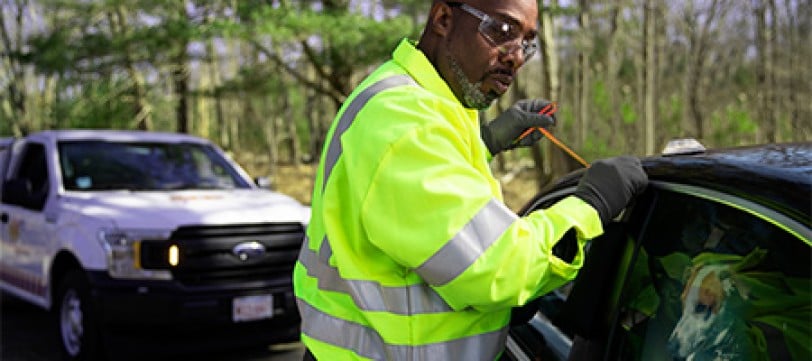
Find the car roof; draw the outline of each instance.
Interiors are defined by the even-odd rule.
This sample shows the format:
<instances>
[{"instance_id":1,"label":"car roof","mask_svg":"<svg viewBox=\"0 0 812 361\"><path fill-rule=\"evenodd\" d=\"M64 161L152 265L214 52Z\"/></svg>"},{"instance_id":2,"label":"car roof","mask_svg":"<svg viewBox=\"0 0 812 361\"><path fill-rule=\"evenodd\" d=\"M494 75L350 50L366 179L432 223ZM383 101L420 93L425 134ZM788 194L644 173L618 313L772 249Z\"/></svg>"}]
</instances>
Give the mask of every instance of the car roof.
<instances>
[{"instance_id":1,"label":"car roof","mask_svg":"<svg viewBox=\"0 0 812 361\"><path fill-rule=\"evenodd\" d=\"M680 155L660 155L641 158L642 164L650 180L691 185L734 195L765 206L785 214L808 226L812 225L812 142L798 142L712 149L697 153ZM583 173L582 169L564 176L553 188L559 188L573 185Z\"/></svg>"},{"instance_id":2,"label":"car roof","mask_svg":"<svg viewBox=\"0 0 812 361\"><path fill-rule=\"evenodd\" d=\"M642 160L645 169L651 179L699 186L735 195L777 210L810 225L810 209L812 205L812 142L772 144L709 150L699 154L649 157Z\"/></svg>"},{"instance_id":3,"label":"car roof","mask_svg":"<svg viewBox=\"0 0 812 361\"><path fill-rule=\"evenodd\" d=\"M68 141L93 140L119 142L156 142L177 143L181 142L206 144L210 143L208 140L187 134L150 131L126 130L111 130L103 129L77 130L48 130L30 134L29 136L34 138L39 137L43 137L55 141Z\"/></svg>"}]
</instances>

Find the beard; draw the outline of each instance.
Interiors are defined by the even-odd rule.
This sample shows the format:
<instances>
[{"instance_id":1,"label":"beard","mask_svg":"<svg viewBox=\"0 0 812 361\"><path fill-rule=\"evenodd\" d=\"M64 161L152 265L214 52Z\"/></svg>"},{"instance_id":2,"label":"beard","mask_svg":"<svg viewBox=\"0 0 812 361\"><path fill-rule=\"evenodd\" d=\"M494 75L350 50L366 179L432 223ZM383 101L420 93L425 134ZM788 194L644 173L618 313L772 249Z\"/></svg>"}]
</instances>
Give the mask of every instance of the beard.
<instances>
[{"instance_id":1,"label":"beard","mask_svg":"<svg viewBox=\"0 0 812 361\"><path fill-rule=\"evenodd\" d=\"M486 94L480 90L482 85L482 81L474 83L470 82L459 64L453 56L449 54L448 59L450 67L454 75L455 79L460 86L462 94L462 99L460 99L463 105L464 106L471 109L483 110L488 108L498 96L497 94L493 93Z\"/></svg>"}]
</instances>

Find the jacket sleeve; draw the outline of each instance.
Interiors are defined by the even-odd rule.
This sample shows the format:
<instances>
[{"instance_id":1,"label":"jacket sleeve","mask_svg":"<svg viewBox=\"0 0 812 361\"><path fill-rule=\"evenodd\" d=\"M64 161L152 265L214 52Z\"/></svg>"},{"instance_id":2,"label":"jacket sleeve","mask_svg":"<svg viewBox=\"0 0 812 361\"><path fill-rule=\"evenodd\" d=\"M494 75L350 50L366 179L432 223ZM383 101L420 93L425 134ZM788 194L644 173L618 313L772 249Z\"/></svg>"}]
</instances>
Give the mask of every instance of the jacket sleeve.
<instances>
[{"instance_id":1,"label":"jacket sleeve","mask_svg":"<svg viewBox=\"0 0 812 361\"><path fill-rule=\"evenodd\" d=\"M519 218L502 203L500 191L487 167L486 159L470 149L484 146L478 138L469 138L451 127L435 126L416 127L393 142L381 160L362 204L361 221L369 241L406 269L417 274L440 294L452 308L502 309L521 305L543 293L549 292L574 278L583 261L583 246L586 241L603 233L596 210L578 198L568 197L547 209ZM577 229L579 251L570 265L552 255L552 247L571 228Z\"/></svg>"}]
</instances>

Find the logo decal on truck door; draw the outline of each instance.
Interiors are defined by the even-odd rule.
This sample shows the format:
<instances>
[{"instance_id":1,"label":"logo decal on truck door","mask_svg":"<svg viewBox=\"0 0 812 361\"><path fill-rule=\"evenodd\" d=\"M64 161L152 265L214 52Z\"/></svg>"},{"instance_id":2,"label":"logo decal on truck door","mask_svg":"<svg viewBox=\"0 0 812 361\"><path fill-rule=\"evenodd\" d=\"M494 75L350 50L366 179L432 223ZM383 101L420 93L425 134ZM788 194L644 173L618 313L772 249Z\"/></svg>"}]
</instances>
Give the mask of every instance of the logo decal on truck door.
<instances>
[{"instance_id":1,"label":"logo decal on truck door","mask_svg":"<svg viewBox=\"0 0 812 361\"><path fill-rule=\"evenodd\" d=\"M10 240L14 242L18 240L20 235L20 231L23 225L23 220L19 219L12 219L9 224L9 236Z\"/></svg>"}]
</instances>

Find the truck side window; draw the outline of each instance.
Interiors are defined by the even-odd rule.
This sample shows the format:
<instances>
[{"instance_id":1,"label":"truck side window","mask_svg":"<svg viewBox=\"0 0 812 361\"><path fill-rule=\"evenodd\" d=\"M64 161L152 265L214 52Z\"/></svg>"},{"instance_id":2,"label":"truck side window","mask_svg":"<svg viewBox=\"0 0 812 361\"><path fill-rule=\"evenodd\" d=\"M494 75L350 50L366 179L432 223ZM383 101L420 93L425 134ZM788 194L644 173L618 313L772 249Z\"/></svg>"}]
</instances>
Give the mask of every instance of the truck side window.
<instances>
[{"instance_id":1,"label":"truck side window","mask_svg":"<svg viewBox=\"0 0 812 361\"><path fill-rule=\"evenodd\" d=\"M659 359L692 360L720 359L731 360L802 360L810 356L810 273L810 255L808 247L801 239L761 218L722 203L678 193L663 191L653 210L649 224L643 234L641 248L624 287L620 318L617 326L621 336L616 360L655 360Z\"/></svg>"},{"instance_id":2,"label":"truck side window","mask_svg":"<svg viewBox=\"0 0 812 361\"><path fill-rule=\"evenodd\" d=\"M45 148L42 144L30 143L26 145L16 176L9 180L4 189L3 199L9 203L19 205L29 209L40 210L43 208L48 195L49 182L48 181L48 169Z\"/></svg>"}]
</instances>

